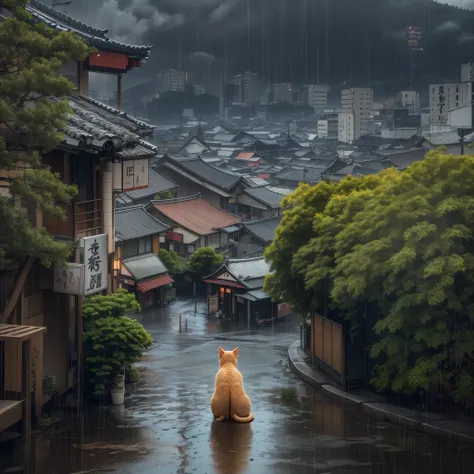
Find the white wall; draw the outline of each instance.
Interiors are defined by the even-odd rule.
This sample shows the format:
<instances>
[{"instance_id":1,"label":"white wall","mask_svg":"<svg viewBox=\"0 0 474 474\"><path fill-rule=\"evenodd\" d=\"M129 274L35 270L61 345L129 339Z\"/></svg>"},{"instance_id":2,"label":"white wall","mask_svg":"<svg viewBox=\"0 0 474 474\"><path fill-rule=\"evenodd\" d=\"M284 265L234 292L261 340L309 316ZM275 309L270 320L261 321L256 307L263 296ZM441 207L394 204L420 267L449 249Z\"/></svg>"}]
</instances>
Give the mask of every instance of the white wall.
<instances>
[{"instance_id":1,"label":"white wall","mask_svg":"<svg viewBox=\"0 0 474 474\"><path fill-rule=\"evenodd\" d=\"M352 144L355 139L355 123L354 114L350 112L342 112L338 114L338 140L344 143Z\"/></svg>"}]
</instances>

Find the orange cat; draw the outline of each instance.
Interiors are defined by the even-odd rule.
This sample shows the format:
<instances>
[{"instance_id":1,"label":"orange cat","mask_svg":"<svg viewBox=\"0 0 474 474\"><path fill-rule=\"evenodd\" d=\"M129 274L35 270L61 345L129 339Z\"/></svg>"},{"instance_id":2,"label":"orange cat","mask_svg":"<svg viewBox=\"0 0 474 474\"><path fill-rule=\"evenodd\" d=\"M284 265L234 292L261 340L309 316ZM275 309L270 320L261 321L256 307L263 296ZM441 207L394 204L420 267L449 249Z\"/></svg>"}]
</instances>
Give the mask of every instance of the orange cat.
<instances>
[{"instance_id":1,"label":"orange cat","mask_svg":"<svg viewBox=\"0 0 474 474\"><path fill-rule=\"evenodd\" d=\"M218 347L220 369L217 373L215 381L215 390L211 400L211 410L217 422L229 419L242 423L248 423L254 421L254 416L250 413L251 409L251 402L244 389L242 375L237 368L238 351L238 347L231 351L225 351L220 347Z\"/></svg>"}]
</instances>

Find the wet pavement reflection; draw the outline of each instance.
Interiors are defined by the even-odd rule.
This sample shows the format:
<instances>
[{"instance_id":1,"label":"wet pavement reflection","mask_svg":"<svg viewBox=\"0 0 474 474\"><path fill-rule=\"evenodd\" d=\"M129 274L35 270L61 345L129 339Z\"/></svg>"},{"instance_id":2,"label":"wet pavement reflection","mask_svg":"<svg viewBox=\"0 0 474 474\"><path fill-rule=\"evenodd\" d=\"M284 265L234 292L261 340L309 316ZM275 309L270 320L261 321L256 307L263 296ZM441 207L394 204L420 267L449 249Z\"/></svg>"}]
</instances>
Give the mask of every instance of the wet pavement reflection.
<instances>
[{"instance_id":1,"label":"wet pavement reflection","mask_svg":"<svg viewBox=\"0 0 474 474\"><path fill-rule=\"evenodd\" d=\"M299 337L297 322L287 323L259 330L259 334L268 336L268 342L244 342L236 335L232 341L216 341L213 336L236 330L230 324L209 320L202 312L201 304L195 316L193 301L173 304L162 316L154 311L138 316L155 338L155 345L140 364L143 369L142 378L127 398L124 407L89 406L74 426L51 428L49 434L36 434L35 439L35 461L34 474L108 473L127 474L213 474L273 473L290 474L320 473L325 474L401 474L474 473L474 453L468 447L392 425L362 412L356 407L345 407L306 386L291 374L287 366L285 345ZM243 374L246 390L251 398L255 421L251 424L213 423L209 403L217 367L217 345L230 349L240 345L239 367ZM181 311L188 319L188 332L180 335L177 316Z\"/></svg>"}]
</instances>

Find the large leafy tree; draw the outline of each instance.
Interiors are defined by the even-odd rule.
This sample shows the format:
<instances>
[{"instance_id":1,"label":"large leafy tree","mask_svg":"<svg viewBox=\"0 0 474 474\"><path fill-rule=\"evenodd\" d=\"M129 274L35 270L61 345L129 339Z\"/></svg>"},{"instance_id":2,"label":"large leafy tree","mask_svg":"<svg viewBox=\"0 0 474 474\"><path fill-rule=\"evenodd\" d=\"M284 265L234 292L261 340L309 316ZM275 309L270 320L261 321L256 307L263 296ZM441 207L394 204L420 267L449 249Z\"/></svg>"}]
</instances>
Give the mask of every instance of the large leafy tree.
<instances>
[{"instance_id":1,"label":"large leafy tree","mask_svg":"<svg viewBox=\"0 0 474 474\"><path fill-rule=\"evenodd\" d=\"M386 170L375 176L345 179L328 192L328 185L323 183L311 188L301 188L293 196L300 197L282 221L275 240L267 254L276 273L265 282L274 297L298 304L298 300L305 302L304 309L328 313L331 318L348 319L351 328L369 324L368 330L372 332L371 354L378 361L372 382L377 388L409 393L418 388L426 390L441 388L448 391L455 401L468 406L474 404L474 332L471 327L474 319L474 243L472 233L474 222L474 156L453 157L439 150L428 154L424 161L414 164L407 171ZM327 195L326 202L314 207L315 196ZM368 306L373 317L366 319Z\"/></svg>"},{"instance_id":2,"label":"large leafy tree","mask_svg":"<svg viewBox=\"0 0 474 474\"><path fill-rule=\"evenodd\" d=\"M40 23L35 23L26 10L27 0L2 0L1 5L13 13L0 22L0 123L0 169L4 175L8 172L9 192L0 194L0 265L4 265L7 260L29 256L39 258L44 265L67 260L71 247L63 242L56 241L46 230L32 227L27 210L37 208L65 219L64 205L68 203L76 193L76 188L62 183L60 177L41 164L41 156L55 148L62 140L62 132L69 109L66 98L73 90L74 85L58 73L60 69L67 61L84 59L89 52L85 43L77 36L71 33L53 30Z\"/></svg>"},{"instance_id":3,"label":"large leafy tree","mask_svg":"<svg viewBox=\"0 0 474 474\"><path fill-rule=\"evenodd\" d=\"M379 340L372 348L372 355L380 360L374 379L375 385L380 388L409 392L416 388L428 389L443 386L451 392L455 400L471 406L474 401L474 332L471 326L474 319L474 244L472 232L474 225L474 156L456 157L438 151L429 153L425 160L415 164L381 188L338 236L336 247L339 256L334 274L333 300L344 309L348 302L368 300L376 303L380 314L375 330Z\"/></svg>"}]
</instances>

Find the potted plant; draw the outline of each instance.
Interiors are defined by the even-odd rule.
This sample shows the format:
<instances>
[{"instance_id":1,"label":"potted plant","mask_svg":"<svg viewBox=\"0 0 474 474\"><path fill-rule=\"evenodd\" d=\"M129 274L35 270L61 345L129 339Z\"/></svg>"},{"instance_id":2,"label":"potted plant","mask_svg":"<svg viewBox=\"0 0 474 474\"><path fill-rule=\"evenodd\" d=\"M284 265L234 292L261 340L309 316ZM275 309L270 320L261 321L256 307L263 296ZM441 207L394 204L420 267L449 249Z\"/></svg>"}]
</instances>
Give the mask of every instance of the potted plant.
<instances>
[{"instance_id":1,"label":"potted plant","mask_svg":"<svg viewBox=\"0 0 474 474\"><path fill-rule=\"evenodd\" d=\"M90 395L97 396L104 396L111 393L113 403L122 404L125 392L125 369L133 366L152 345L153 341L151 336L138 321L126 315L128 313L139 311L140 307L136 301L135 296L122 289L111 295L97 295L86 299L83 306L83 312L85 320L84 343L87 383Z\"/></svg>"},{"instance_id":2,"label":"potted plant","mask_svg":"<svg viewBox=\"0 0 474 474\"><path fill-rule=\"evenodd\" d=\"M124 401L125 391L125 375L119 374L114 377L110 391L111 396L113 405L123 405Z\"/></svg>"}]
</instances>

